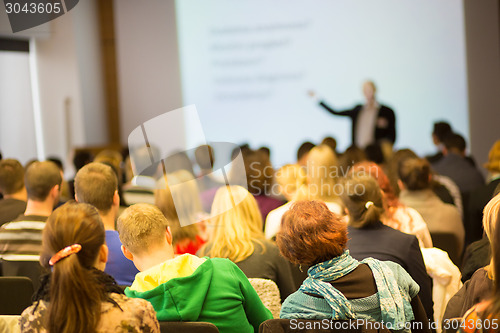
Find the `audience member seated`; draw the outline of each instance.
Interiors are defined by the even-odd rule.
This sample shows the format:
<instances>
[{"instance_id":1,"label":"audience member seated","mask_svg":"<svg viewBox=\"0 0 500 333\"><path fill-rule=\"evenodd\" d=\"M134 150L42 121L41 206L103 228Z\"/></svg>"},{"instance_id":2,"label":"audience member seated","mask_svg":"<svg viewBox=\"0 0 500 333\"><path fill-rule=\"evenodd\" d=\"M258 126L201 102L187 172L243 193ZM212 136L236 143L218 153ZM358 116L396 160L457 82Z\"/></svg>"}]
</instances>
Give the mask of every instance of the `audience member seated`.
<instances>
[{"instance_id":1,"label":"audience member seated","mask_svg":"<svg viewBox=\"0 0 500 333\"><path fill-rule=\"evenodd\" d=\"M297 164L304 167L306 166L309 152L316 146L312 143L308 141L304 141L300 146L297 151Z\"/></svg>"},{"instance_id":2,"label":"audience member seated","mask_svg":"<svg viewBox=\"0 0 500 333\"><path fill-rule=\"evenodd\" d=\"M359 262L351 256L346 248L347 242L347 226L340 218L330 211L323 202L315 201L300 201L293 204L283 217L282 226L276 237L277 244L282 254L291 261L298 264L311 266L308 271L308 277L298 291L289 296L282 305L280 317L287 319L358 319L382 322L397 329L409 321L416 321L427 327L427 317L418 296L419 287L402 267L392 262L383 262L370 258Z\"/></svg>"},{"instance_id":3,"label":"audience member seated","mask_svg":"<svg viewBox=\"0 0 500 333\"><path fill-rule=\"evenodd\" d=\"M293 200L296 193L299 188L306 183L306 173L305 169L297 164L286 164L276 171L275 174L276 188L281 197L288 202L289 201Z\"/></svg>"},{"instance_id":4,"label":"audience member seated","mask_svg":"<svg viewBox=\"0 0 500 333\"><path fill-rule=\"evenodd\" d=\"M344 212L339 197L338 199L339 187L337 180L341 174L339 170L336 156L328 146L320 145L313 148L308 155L306 173L306 183L298 188L295 195L294 200L319 200L324 201L332 212L340 215ZM267 239L272 239L279 230L282 217L284 213L290 206L290 204L286 204L270 212L265 224L266 226L265 234Z\"/></svg>"},{"instance_id":5,"label":"audience member seated","mask_svg":"<svg viewBox=\"0 0 500 333\"><path fill-rule=\"evenodd\" d=\"M221 333L236 332L257 332L260 324L264 321L272 318L271 312L265 308L255 291L242 271L228 259L215 258L211 259L201 258L188 254L175 257L172 245L172 234L165 217L157 207L146 204L136 204L126 209L118 219L118 229L126 257L133 261L140 271L131 287L125 289L126 296L145 299L151 302L157 313L158 321L201 321L214 323Z\"/></svg>"},{"instance_id":6,"label":"audience member seated","mask_svg":"<svg viewBox=\"0 0 500 333\"><path fill-rule=\"evenodd\" d=\"M46 158L46 160L52 162L57 165L61 173L62 180L60 192L60 200L58 204L57 203L56 208L63 204L67 201L73 199L73 197L70 197L69 193L69 187L67 182L64 178L64 165L62 161L59 157L53 156Z\"/></svg>"},{"instance_id":7,"label":"audience member seated","mask_svg":"<svg viewBox=\"0 0 500 333\"><path fill-rule=\"evenodd\" d=\"M25 184L28 198L25 212L11 222L7 222L0 227L0 256L5 260L19 261L23 260L30 261L38 261L42 245L42 231L45 226L45 222L59 201L62 178L59 168L52 162L47 161L43 162L36 161L29 166L25 173Z\"/></svg>"},{"instance_id":8,"label":"audience member seated","mask_svg":"<svg viewBox=\"0 0 500 333\"><path fill-rule=\"evenodd\" d=\"M88 204L70 202L55 210L48 219L43 234L43 244L41 263L51 272L44 279L42 285L34 297L35 303L22 312L20 323L21 332L145 332L161 332L152 305L144 300L127 298L112 277L103 272L107 260L108 250L105 244L105 236L104 227L96 209Z\"/></svg>"},{"instance_id":9,"label":"audience member seated","mask_svg":"<svg viewBox=\"0 0 500 333\"><path fill-rule=\"evenodd\" d=\"M118 193L120 201L120 207L127 207L128 205L125 200L123 194L123 173L122 168L123 158L121 153L115 150L106 149L99 152L95 157L94 162L101 163L110 166L116 175L118 183Z\"/></svg>"},{"instance_id":10,"label":"audience member seated","mask_svg":"<svg viewBox=\"0 0 500 333\"><path fill-rule=\"evenodd\" d=\"M400 195L400 199L402 203L417 210L421 215L427 224L430 233L446 233L454 235L458 245L456 248L457 253L461 254L464 242L464 229L461 217L458 210L455 206L442 202L434 193L431 189L431 174L430 167L427 161L423 159L410 158L403 161L399 168L399 176L400 180L399 184L402 189ZM439 248L440 244L433 244Z\"/></svg>"},{"instance_id":11,"label":"audience member seated","mask_svg":"<svg viewBox=\"0 0 500 333\"><path fill-rule=\"evenodd\" d=\"M336 149L337 147L337 142L335 138L331 137L326 137L322 140L321 144L325 145L331 148L333 152L337 155L338 154Z\"/></svg>"},{"instance_id":12,"label":"audience member seated","mask_svg":"<svg viewBox=\"0 0 500 333\"><path fill-rule=\"evenodd\" d=\"M260 278L272 280L277 284L282 301L296 290L289 263L281 256L277 247L272 242L265 240L262 228L262 219L255 198L246 190L238 185L229 187L223 187L218 190L213 203L209 228L211 236L209 242L200 250L200 255L212 258L228 258L238 266L248 278Z\"/></svg>"},{"instance_id":13,"label":"audience member seated","mask_svg":"<svg viewBox=\"0 0 500 333\"><path fill-rule=\"evenodd\" d=\"M81 151L76 152L73 158L73 164L75 171L75 173L87 164L93 161L93 157L91 153L89 151L83 150ZM68 185L69 193L71 198L74 198L75 194L74 185L74 179L72 179L68 181Z\"/></svg>"},{"instance_id":14,"label":"audience member seated","mask_svg":"<svg viewBox=\"0 0 500 333\"><path fill-rule=\"evenodd\" d=\"M151 146L142 146L140 147L130 147L130 160L134 176L131 181L123 186L123 195L127 204L144 203L154 204L154 190L156 186L156 181L155 177L158 172L159 166L159 162L151 162L150 154L157 157L159 154L158 148Z\"/></svg>"},{"instance_id":15,"label":"audience member seated","mask_svg":"<svg viewBox=\"0 0 500 333\"><path fill-rule=\"evenodd\" d=\"M380 218L382 223L392 228L408 234L412 234L416 236L419 241L420 247L427 248L433 248L432 241L427 225L420 214L412 208L408 207L401 203L395 194L386 175L381 167L372 162L360 162L353 166L351 170L351 174L365 174L371 176L377 180L379 186L383 193L382 199L384 211Z\"/></svg>"},{"instance_id":16,"label":"audience member seated","mask_svg":"<svg viewBox=\"0 0 500 333\"><path fill-rule=\"evenodd\" d=\"M158 189L155 190L155 204L162 212L166 218L172 231L173 239L174 253L177 255L188 253L194 255L206 241L206 225L204 221L208 215L202 210L201 203L199 198L198 183L188 171L184 170L179 170L166 176L168 185L166 185L165 179L161 178L158 182Z\"/></svg>"},{"instance_id":17,"label":"audience member seated","mask_svg":"<svg viewBox=\"0 0 500 333\"><path fill-rule=\"evenodd\" d=\"M448 122L441 121L439 122L435 122L433 125L432 138L433 142L436 147L438 151L433 155L429 155L425 157L430 164L434 164L443 158L444 154L443 155L444 145L444 140L448 135L452 133L452 128Z\"/></svg>"},{"instance_id":18,"label":"audience member seated","mask_svg":"<svg viewBox=\"0 0 500 333\"><path fill-rule=\"evenodd\" d=\"M134 279L135 275L139 272L129 260L125 258L121 250L121 244L118 233L115 228L116 220L120 203L118 192L117 178L115 173L110 166L96 162L92 162L81 168L77 173L75 179L75 197L76 201L93 205L98 211L104 225L106 241L109 251L109 255L106 267L105 272L115 278L119 285L131 285Z\"/></svg>"},{"instance_id":19,"label":"audience member seated","mask_svg":"<svg viewBox=\"0 0 500 333\"><path fill-rule=\"evenodd\" d=\"M245 154L244 159L246 178L246 183L248 190L255 198L262 216L262 220L265 221L270 211L282 206L284 202L272 196L272 188L274 180L274 170L268 157L263 151L250 151Z\"/></svg>"},{"instance_id":20,"label":"audience member seated","mask_svg":"<svg viewBox=\"0 0 500 333\"><path fill-rule=\"evenodd\" d=\"M357 163L362 162L367 160L365 152L361 149L355 146L349 146L345 151L340 157L338 162L339 166L339 170L341 173L341 175L347 175L350 169Z\"/></svg>"},{"instance_id":21,"label":"audience member seated","mask_svg":"<svg viewBox=\"0 0 500 333\"><path fill-rule=\"evenodd\" d=\"M0 226L6 222L12 221L25 211L26 207L27 193L24 184L24 169L18 161L13 159L5 159L0 161L0 191L3 195L3 199L0 199Z\"/></svg>"},{"instance_id":22,"label":"audience member seated","mask_svg":"<svg viewBox=\"0 0 500 333\"><path fill-rule=\"evenodd\" d=\"M477 270L472 276L470 280L466 281L461 289L452 298L448 304L444 315L444 319L448 319L462 317L466 311L476 304L490 298L495 278L494 263L494 257L488 265ZM484 210L483 225L485 232L493 248L495 246L493 242L499 230L498 225L500 218L500 194L494 197L486 206ZM494 256L496 252L492 251Z\"/></svg>"},{"instance_id":23,"label":"audience member seated","mask_svg":"<svg viewBox=\"0 0 500 333\"><path fill-rule=\"evenodd\" d=\"M200 169L199 175L197 179L199 188L201 192L214 188L218 188L224 184L214 178L213 169L215 158L212 146L207 145L203 145L198 147L195 151L195 156L196 162Z\"/></svg>"},{"instance_id":24,"label":"audience member seated","mask_svg":"<svg viewBox=\"0 0 500 333\"><path fill-rule=\"evenodd\" d=\"M395 262L403 267L420 287L419 297L425 309L428 318L433 318L432 287L432 282L427 272L417 238L413 235L406 234L385 225L380 220L384 213L382 193L375 179L367 175L354 175L344 181L344 190L341 196L343 202L348 212L349 221L348 226L348 233L349 237L348 248L352 257L359 260L371 257L379 260Z\"/></svg>"},{"instance_id":25,"label":"audience member seated","mask_svg":"<svg viewBox=\"0 0 500 333\"><path fill-rule=\"evenodd\" d=\"M492 262L488 270L489 274L495 277L492 288L491 287L492 292L487 299L478 304L475 305L464 315L459 332L471 333L476 332L498 332L498 323L500 320L500 289L498 277L500 276L500 229L497 224L493 229L491 225L487 226L485 222L485 230L489 235L492 245L492 253L493 255ZM495 203L490 202L487 206L494 205L495 207L491 213L495 214L494 218L496 224L500 219L499 215L500 209L498 208L500 199L498 195L496 197ZM488 232L488 226L490 230Z\"/></svg>"},{"instance_id":26,"label":"audience member seated","mask_svg":"<svg viewBox=\"0 0 500 333\"><path fill-rule=\"evenodd\" d=\"M496 187L500 185L500 140L497 140L490 150L489 155L488 162L484 164L484 166L488 172L488 183L479 187L470 194L469 198L466 223L465 227L466 235L467 242L473 242L481 239L483 235L483 231L481 222L483 210L485 206L491 198Z\"/></svg>"},{"instance_id":27,"label":"audience member seated","mask_svg":"<svg viewBox=\"0 0 500 333\"><path fill-rule=\"evenodd\" d=\"M456 206L462 216L463 212L462 201L460 191L450 178L440 175L433 174L431 181L431 189L444 203L448 203ZM409 149L401 149L394 153L392 158L389 164L387 173L392 187L397 197L399 197L401 190L398 182L399 180L399 173L398 175L400 164L405 160L411 158L419 158L416 153Z\"/></svg>"}]
</instances>

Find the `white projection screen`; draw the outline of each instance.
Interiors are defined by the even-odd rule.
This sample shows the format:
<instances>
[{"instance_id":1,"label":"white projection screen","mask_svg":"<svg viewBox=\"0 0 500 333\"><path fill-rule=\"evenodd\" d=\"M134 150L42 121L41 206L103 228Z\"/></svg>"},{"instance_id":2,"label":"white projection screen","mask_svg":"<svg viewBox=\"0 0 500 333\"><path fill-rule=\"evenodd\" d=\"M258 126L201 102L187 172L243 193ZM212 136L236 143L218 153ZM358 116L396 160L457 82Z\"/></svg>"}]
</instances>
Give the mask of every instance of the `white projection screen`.
<instances>
[{"instance_id":1,"label":"white projection screen","mask_svg":"<svg viewBox=\"0 0 500 333\"><path fill-rule=\"evenodd\" d=\"M449 121L454 129L468 139L468 112L463 3L457 0L376 0L286 0L239 0L177 0L176 8L183 100L184 105L196 104L207 141L248 142L254 149L266 144L272 149L272 161L277 166L295 161L296 149L305 139L316 143L326 136L336 137L340 151L350 146L351 120L330 115L309 98L306 91L313 90L331 106L340 110L352 107L363 101L361 87L363 80L372 79L378 87L377 100L395 109L397 120L396 148L410 147L421 154L434 152L431 136L432 122L440 120ZM205 140L191 129L187 118L186 129L188 145L193 146Z\"/></svg>"}]
</instances>

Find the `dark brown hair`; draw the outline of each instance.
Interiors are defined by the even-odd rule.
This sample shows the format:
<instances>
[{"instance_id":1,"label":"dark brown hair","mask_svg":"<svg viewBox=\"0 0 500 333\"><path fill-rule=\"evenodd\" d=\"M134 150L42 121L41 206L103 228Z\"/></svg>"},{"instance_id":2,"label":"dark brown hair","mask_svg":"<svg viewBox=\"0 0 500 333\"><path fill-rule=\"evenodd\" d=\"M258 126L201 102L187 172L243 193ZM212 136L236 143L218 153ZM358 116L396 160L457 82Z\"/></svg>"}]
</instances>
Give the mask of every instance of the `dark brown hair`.
<instances>
[{"instance_id":1,"label":"dark brown hair","mask_svg":"<svg viewBox=\"0 0 500 333\"><path fill-rule=\"evenodd\" d=\"M24 185L24 169L20 162L14 159L6 159L0 161L0 190L4 195L8 195L16 193L23 189Z\"/></svg>"},{"instance_id":2,"label":"dark brown hair","mask_svg":"<svg viewBox=\"0 0 500 333\"><path fill-rule=\"evenodd\" d=\"M79 202L91 204L99 210L105 213L111 209L113 202L113 197L118 187L118 182L117 177L111 166L102 163L92 162L82 167L77 173L75 179L75 193Z\"/></svg>"},{"instance_id":3,"label":"dark brown hair","mask_svg":"<svg viewBox=\"0 0 500 333\"><path fill-rule=\"evenodd\" d=\"M414 158L402 160L398 168L398 172L399 178L403 183L408 190L413 191L421 190L425 189L430 188L431 184L431 170L429 164L426 159Z\"/></svg>"},{"instance_id":4,"label":"dark brown hair","mask_svg":"<svg viewBox=\"0 0 500 333\"><path fill-rule=\"evenodd\" d=\"M101 247L105 242L105 233L103 224L96 209L90 205L71 201L56 209L47 220L42 239L43 244L41 258L42 265L48 268L49 258L65 247L75 244L80 244L82 248L79 252L57 261L52 267L52 271L50 287L50 300L44 324L48 332L95 332L100 319L101 311L101 304L106 298L104 287L97 281L92 269L97 259Z\"/></svg>"},{"instance_id":5,"label":"dark brown hair","mask_svg":"<svg viewBox=\"0 0 500 333\"><path fill-rule=\"evenodd\" d=\"M61 186L62 180L61 172L55 163L48 161L40 162L35 160L27 169L25 173L25 185L27 190L28 198L37 201L45 201L53 187L57 185Z\"/></svg>"},{"instance_id":6,"label":"dark brown hair","mask_svg":"<svg viewBox=\"0 0 500 333\"><path fill-rule=\"evenodd\" d=\"M349 224L356 228L362 228L367 227L376 223L379 221L381 216L384 211L383 207L382 194L381 190L375 178L365 174L355 174L350 177L346 178L343 183L344 187L342 193L341 198L349 213Z\"/></svg>"},{"instance_id":7,"label":"dark brown hair","mask_svg":"<svg viewBox=\"0 0 500 333\"><path fill-rule=\"evenodd\" d=\"M250 151L244 156L245 170L247 179L248 191L255 195L262 195L270 193L270 190L273 182L274 172L268 155L261 151Z\"/></svg>"},{"instance_id":8,"label":"dark brown hair","mask_svg":"<svg viewBox=\"0 0 500 333\"><path fill-rule=\"evenodd\" d=\"M276 242L282 255L292 263L308 265L312 265L329 260L342 254L346 247L347 241L347 228L346 223L329 210L325 203L321 201L314 200L312 201L297 201L292 206L283 216L281 223L281 228L276 237Z\"/></svg>"}]
</instances>

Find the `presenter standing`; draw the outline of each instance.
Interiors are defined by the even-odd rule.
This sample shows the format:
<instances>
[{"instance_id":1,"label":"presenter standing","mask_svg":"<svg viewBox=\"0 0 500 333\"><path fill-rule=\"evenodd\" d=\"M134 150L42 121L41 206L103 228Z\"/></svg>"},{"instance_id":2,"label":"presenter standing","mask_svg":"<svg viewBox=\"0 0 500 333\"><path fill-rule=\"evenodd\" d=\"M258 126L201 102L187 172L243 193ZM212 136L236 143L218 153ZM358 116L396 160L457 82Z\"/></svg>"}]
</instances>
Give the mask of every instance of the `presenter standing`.
<instances>
[{"instance_id":1,"label":"presenter standing","mask_svg":"<svg viewBox=\"0 0 500 333\"><path fill-rule=\"evenodd\" d=\"M375 84L371 81L365 81L363 84L363 92L366 101L364 105L357 105L352 109L341 111L336 111L322 101L318 100L320 106L332 114L340 116L346 116L352 118L352 144L360 148L364 148L370 144L379 143L386 141L394 144L396 138L395 119L394 111L390 108L377 102L375 98L376 88ZM313 98L317 99L314 90L307 93Z\"/></svg>"}]
</instances>

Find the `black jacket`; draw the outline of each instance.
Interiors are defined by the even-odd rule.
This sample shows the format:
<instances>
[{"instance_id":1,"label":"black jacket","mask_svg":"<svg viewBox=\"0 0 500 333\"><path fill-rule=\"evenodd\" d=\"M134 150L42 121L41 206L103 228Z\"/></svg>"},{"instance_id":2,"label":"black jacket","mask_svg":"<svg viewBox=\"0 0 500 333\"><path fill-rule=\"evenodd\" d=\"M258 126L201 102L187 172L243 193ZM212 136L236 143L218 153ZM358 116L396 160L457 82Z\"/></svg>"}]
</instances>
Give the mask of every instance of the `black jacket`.
<instances>
[{"instance_id":1,"label":"black jacket","mask_svg":"<svg viewBox=\"0 0 500 333\"><path fill-rule=\"evenodd\" d=\"M394 111L390 108L384 105L380 105L379 111L377 117L374 134L374 142L378 142L382 140L387 140L394 144L396 139L395 116ZM352 121L352 144L355 145L356 131L356 127L357 121L359 114L363 107L362 105L356 105L353 109L341 111L337 111L333 109L326 104L322 100L319 104L329 112L335 115L351 117ZM383 119L383 121L379 121L379 119Z\"/></svg>"}]
</instances>

